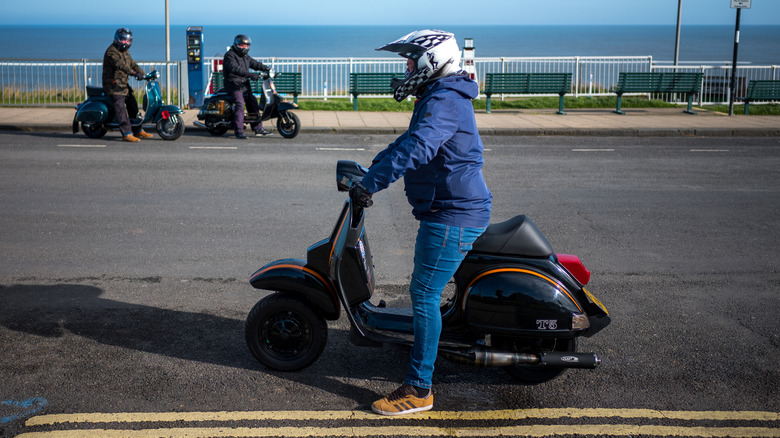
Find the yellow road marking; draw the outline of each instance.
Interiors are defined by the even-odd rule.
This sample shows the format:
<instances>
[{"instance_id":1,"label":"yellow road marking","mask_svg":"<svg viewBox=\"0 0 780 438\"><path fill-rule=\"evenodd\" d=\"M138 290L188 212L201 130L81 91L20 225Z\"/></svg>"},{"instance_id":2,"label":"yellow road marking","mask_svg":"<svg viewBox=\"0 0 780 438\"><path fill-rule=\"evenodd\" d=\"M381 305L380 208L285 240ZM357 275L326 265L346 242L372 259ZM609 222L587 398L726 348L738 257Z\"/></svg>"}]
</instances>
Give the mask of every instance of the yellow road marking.
<instances>
[{"instance_id":1,"label":"yellow road marking","mask_svg":"<svg viewBox=\"0 0 780 438\"><path fill-rule=\"evenodd\" d=\"M363 420L392 419L437 420L513 420L532 418L554 419L559 418L632 418L694 420L707 420L780 421L780 413L759 411L669 411L646 409L587 409L564 408L560 409L536 409L502 410L467 412L461 411L431 411L404 416L392 417L385 417L364 411L278 411L196 412L140 413L88 413L43 415L30 418L26 422L27 426L51 425L58 423L104 423L147 422L206 421L294 420Z\"/></svg>"},{"instance_id":2,"label":"yellow road marking","mask_svg":"<svg viewBox=\"0 0 780 438\"><path fill-rule=\"evenodd\" d=\"M171 437L308 437L343 436L347 437L370 436L479 436L484 437L507 436L523 436L540 437L571 434L601 436L633 436L638 435L655 436L716 437L780 437L780 429L753 427L727 427L723 428L626 425L532 425L488 428L463 428L417 427L402 426L389 428L371 427L347 427L325 428L304 427L254 428L182 428L135 430L116 430L94 429L71 431L57 431L21 434L17 438L53 438L100 437L104 438L123 437L147 438L164 436Z\"/></svg>"}]
</instances>

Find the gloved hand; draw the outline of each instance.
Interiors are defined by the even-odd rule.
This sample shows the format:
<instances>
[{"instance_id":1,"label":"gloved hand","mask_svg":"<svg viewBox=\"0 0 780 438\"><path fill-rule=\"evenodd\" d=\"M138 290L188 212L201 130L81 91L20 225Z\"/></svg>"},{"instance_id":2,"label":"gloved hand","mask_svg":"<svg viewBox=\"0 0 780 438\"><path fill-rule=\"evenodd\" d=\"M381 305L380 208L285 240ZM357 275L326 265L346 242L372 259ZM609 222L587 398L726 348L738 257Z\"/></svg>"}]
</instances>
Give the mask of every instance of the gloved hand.
<instances>
[{"instance_id":1,"label":"gloved hand","mask_svg":"<svg viewBox=\"0 0 780 438\"><path fill-rule=\"evenodd\" d=\"M145 78L145 74L138 72L136 72L134 76L139 80L143 80Z\"/></svg>"},{"instance_id":2,"label":"gloved hand","mask_svg":"<svg viewBox=\"0 0 780 438\"><path fill-rule=\"evenodd\" d=\"M350 198L355 204L361 207L367 208L373 206L372 196L361 183L353 184L349 191Z\"/></svg>"},{"instance_id":3,"label":"gloved hand","mask_svg":"<svg viewBox=\"0 0 780 438\"><path fill-rule=\"evenodd\" d=\"M250 73L250 75L249 76L252 81L257 81L259 79L259 75L255 73Z\"/></svg>"}]
</instances>

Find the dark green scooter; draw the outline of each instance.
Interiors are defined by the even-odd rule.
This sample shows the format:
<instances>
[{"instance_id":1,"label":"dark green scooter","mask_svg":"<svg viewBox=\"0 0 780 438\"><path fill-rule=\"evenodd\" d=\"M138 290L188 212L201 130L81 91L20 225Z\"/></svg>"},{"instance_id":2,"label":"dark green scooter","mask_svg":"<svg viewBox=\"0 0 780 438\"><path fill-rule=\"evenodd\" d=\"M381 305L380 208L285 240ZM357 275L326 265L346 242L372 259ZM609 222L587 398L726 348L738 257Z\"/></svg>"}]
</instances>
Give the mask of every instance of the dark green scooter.
<instances>
[{"instance_id":1,"label":"dark green scooter","mask_svg":"<svg viewBox=\"0 0 780 438\"><path fill-rule=\"evenodd\" d=\"M143 100L143 117L131 119L131 123L134 128L141 128L148 125L155 125L157 132L163 140L176 140L182 135L185 129L182 114L184 113L178 106L164 104L157 79L161 76L157 70L153 70L142 79L147 81L144 88L145 92ZM114 130L119 128L114 112L112 98L106 95L102 87L96 87L86 86L87 99L77 106L72 126L74 134L78 132L79 122L83 132L90 138L100 139L110 130Z\"/></svg>"}]
</instances>

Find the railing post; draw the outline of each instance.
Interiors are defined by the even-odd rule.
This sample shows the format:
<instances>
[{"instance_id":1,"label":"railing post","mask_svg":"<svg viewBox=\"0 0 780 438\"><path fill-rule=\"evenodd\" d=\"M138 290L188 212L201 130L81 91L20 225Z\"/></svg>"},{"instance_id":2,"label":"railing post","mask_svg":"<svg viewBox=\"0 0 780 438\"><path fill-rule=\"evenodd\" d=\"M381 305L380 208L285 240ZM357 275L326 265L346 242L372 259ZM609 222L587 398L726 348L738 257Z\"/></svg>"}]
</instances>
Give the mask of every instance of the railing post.
<instances>
[{"instance_id":1,"label":"railing post","mask_svg":"<svg viewBox=\"0 0 780 438\"><path fill-rule=\"evenodd\" d=\"M577 57L575 57L575 72L574 96L575 98L579 97L579 85L581 74L582 67L581 63L581 59L578 55Z\"/></svg>"},{"instance_id":2,"label":"railing post","mask_svg":"<svg viewBox=\"0 0 780 438\"><path fill-rule=\"evenodd\" d=\"M82 91L84 93L83 96L85 100L86 98L86 88L89 83L89 80L87 68L87 59L82 59L83 71L83 81L84 87Z\"/></svg>"}]
</instances>

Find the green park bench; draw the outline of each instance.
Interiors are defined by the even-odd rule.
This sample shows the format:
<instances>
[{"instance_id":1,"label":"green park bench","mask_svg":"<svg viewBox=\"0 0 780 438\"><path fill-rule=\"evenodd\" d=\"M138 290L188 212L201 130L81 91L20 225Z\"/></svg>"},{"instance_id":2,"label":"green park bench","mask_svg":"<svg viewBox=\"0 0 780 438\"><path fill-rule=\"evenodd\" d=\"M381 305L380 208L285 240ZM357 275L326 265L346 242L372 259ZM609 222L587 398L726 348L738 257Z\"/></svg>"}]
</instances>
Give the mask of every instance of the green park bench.
<instances>
[{"instance_id":1,"label":"green park bench","mask_svg":"<svg viewBox=\"0 0 780 438\"><path fill-rule=\"evenodd\" d=\"M296 104L298 95L302 93L302 81L300 72L290 72L288 73L279 73L273 80L277 93L292 94ZM212 80L211 82L214 92L224 87L223 72L214 72L212 75ZM262 78L255 81L250 81L253 93L257 94L261 93L262 88Z\"/></svg>"},{"instance_id":2,"label":"green park bench","mask_svg":"<svg viewBox=\"0 0 780 438\"><path fill-rule=\"evenodd\" d=\"M688 106L684 113L697 114L692 109L693 97L701 91L703 73L663 72L640 73L628 72L620 72L618 84L614 91L617 95L617 107L614 112L620 114L626 114L622 110L622 95L625 93L678 93L687 94Z\"/></svg>"},{"instance_id":3,"label":"green park bench","mask_svg":"<svg viewBox=\"0 0 780 438\"><path fill-rule=\"evenodd\" d=\"M406 76L402 73L350 73L350 93L353 98L353 110L358 111L358 95L363 94L393 94L394 90L391 87L391 81L395 78L402 79Z\"/></svg>"},{"instance_id":4,"label":"green park bench","mask_svg":"<svg viewBox=\"0 0 780 438\"><path fill-rule=\"evenodd\" d=\"M746 93L742 100L744 100L744 114L749 115L749 103L752 101L775 101L780 100L780 80L750 80Z\"/></svg>"},{"instance_id":5,"label":"green park bench","mask_svg":"<svg viewBox=\"0 0 780 438\"><path fill-rule=\"evenodd\" d=\"M491 95L496 94L508 93L517 94L558 94L560 97L558 114L566 114L563 110L564 102L564 95L571 90L572 73L486 73L483 92L487 96L486 105L486 112L491 113Z\"/></svg>"}]
</instances>

